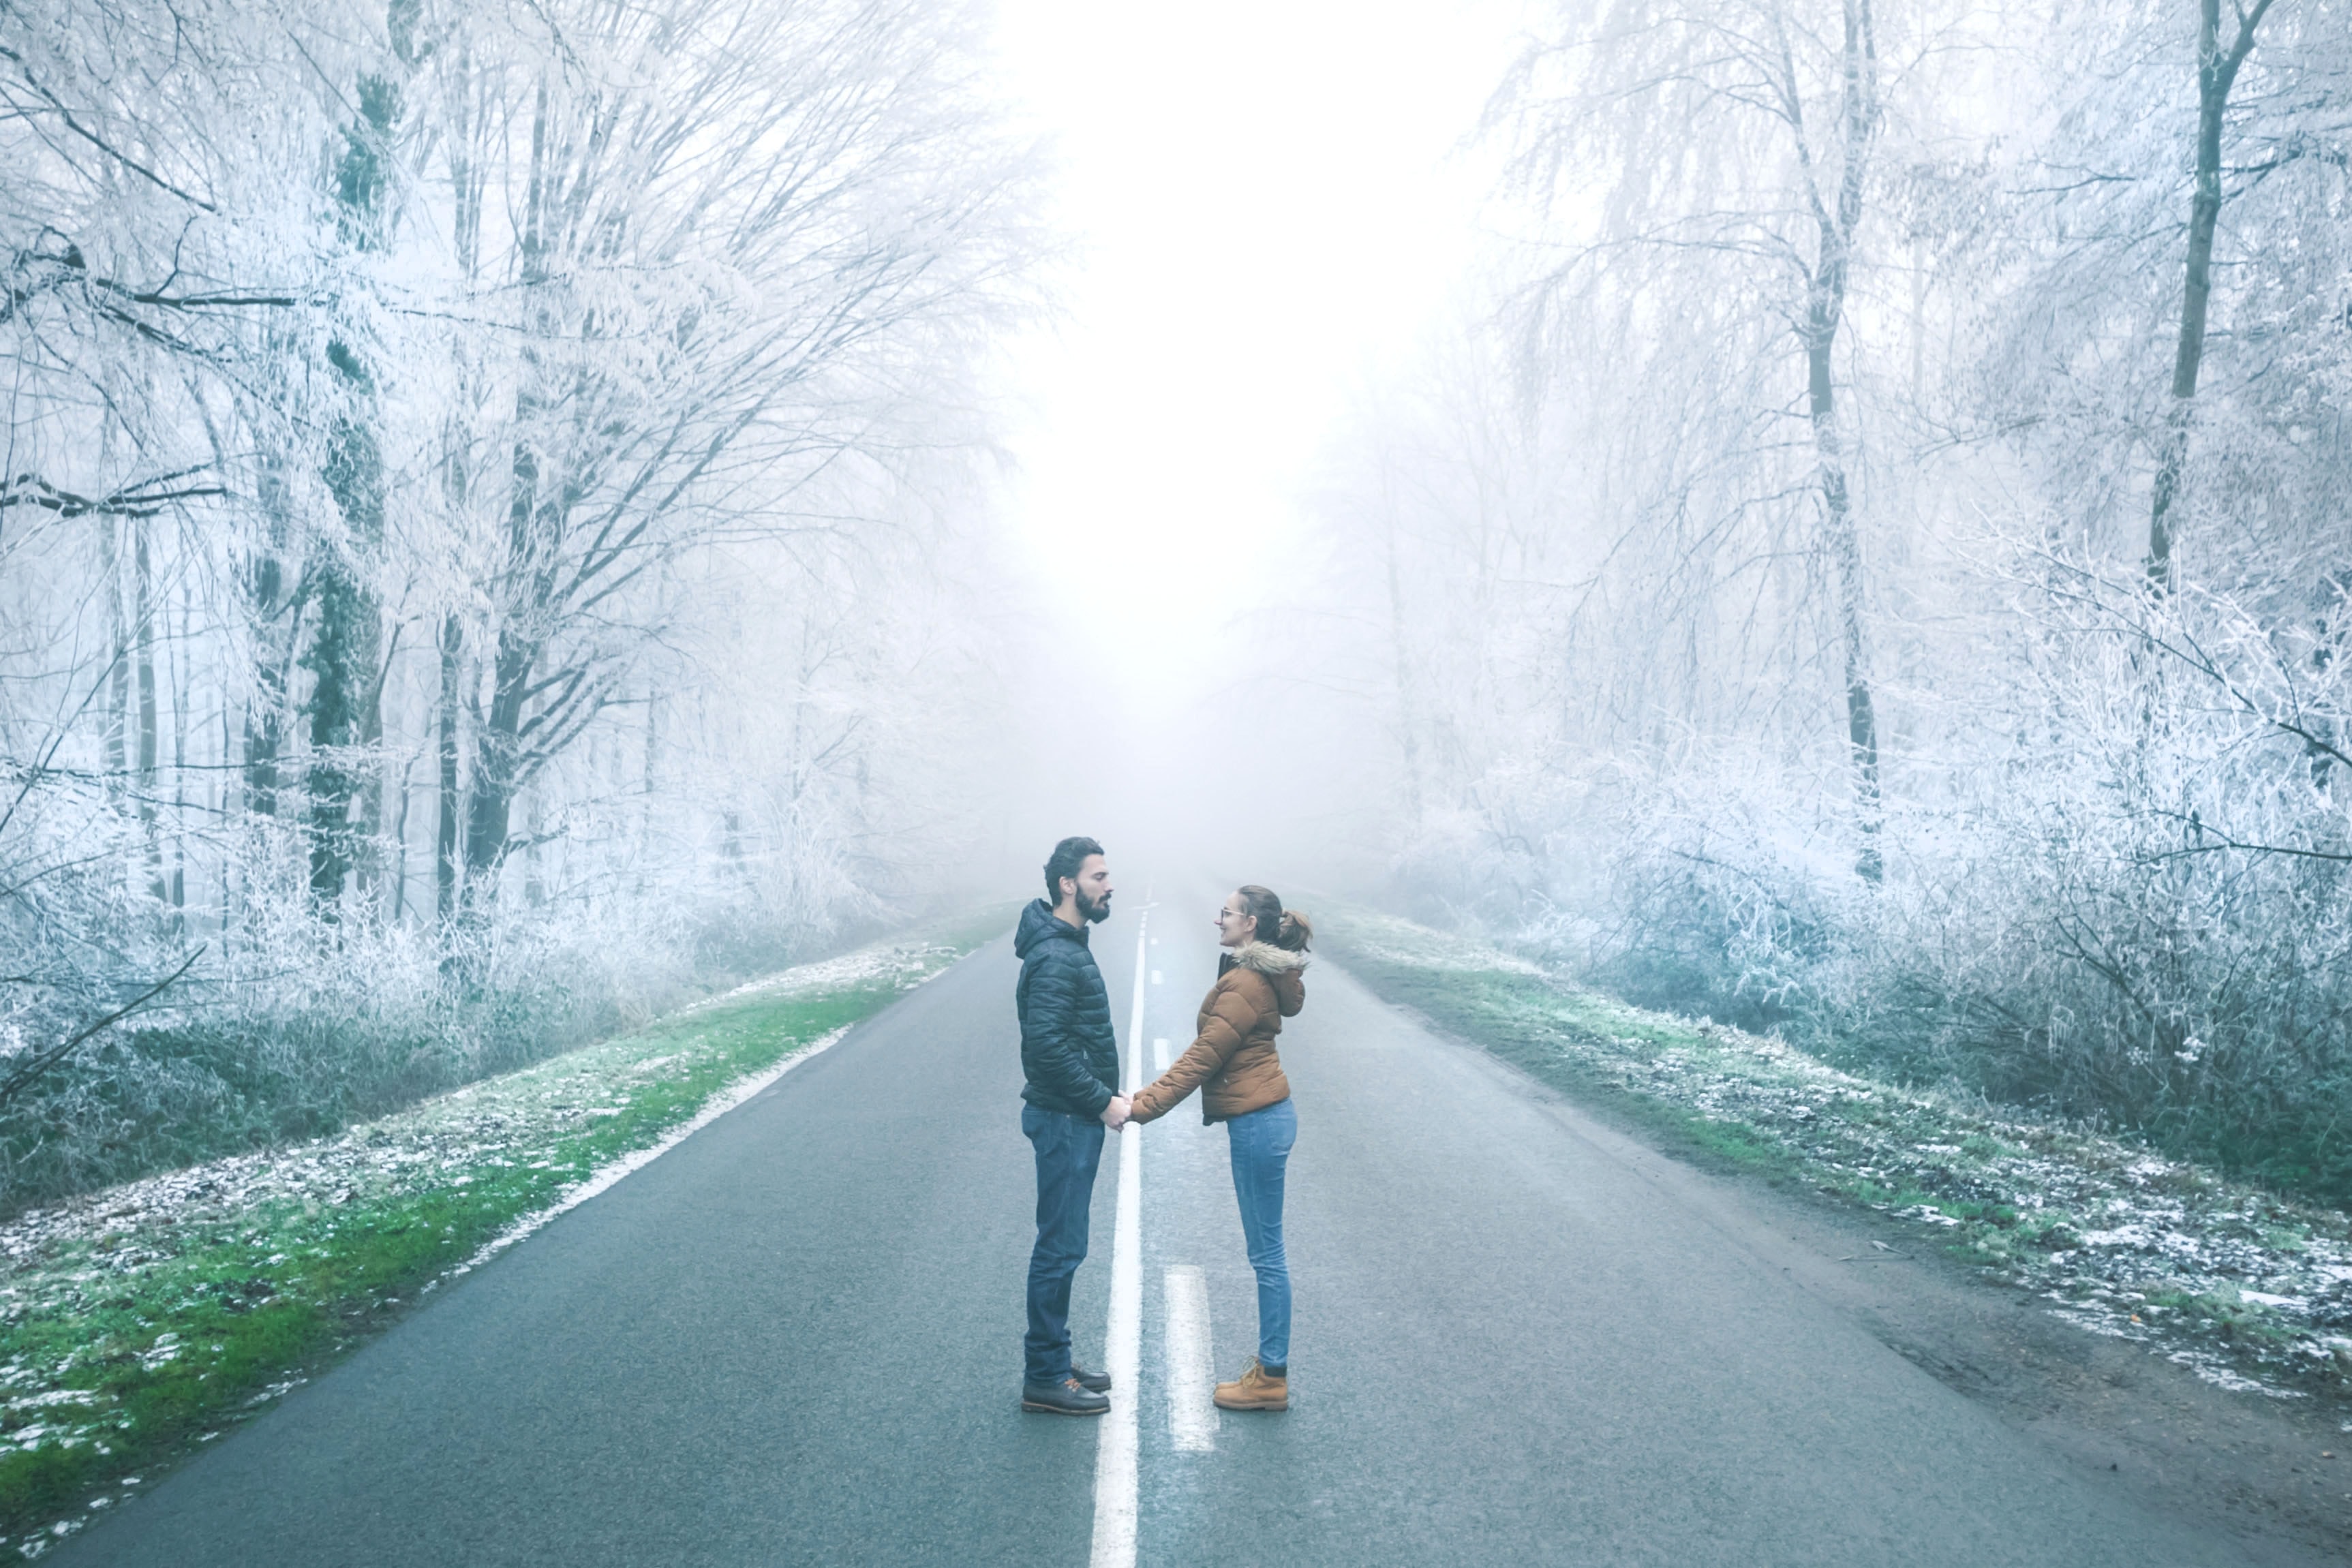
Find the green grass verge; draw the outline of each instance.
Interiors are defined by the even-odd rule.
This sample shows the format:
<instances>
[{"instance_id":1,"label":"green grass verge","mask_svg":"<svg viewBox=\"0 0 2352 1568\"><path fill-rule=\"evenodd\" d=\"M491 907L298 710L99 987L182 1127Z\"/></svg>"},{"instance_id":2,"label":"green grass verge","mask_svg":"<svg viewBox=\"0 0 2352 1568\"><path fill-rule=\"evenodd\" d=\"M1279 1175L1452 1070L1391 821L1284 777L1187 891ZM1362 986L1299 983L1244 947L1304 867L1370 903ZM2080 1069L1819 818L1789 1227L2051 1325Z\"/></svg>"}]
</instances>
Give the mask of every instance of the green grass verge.
<instances>
[{"instance_id":1,"label":"green grass verge","mask_svg":"<svg viewBox=\"0 0 2352 1568\"><path fill-rule=\"evenodd\" d=\"M1464 961L1464 949L1432 962L1369 937L1367 916L1360 913L1327 921L1327 945L1349 970L1386 1000L1412 1008L1444 1030L1472 1041L1532 1076L1583 1102L1605 1108L1612 1119L1649 1134L1673 1151L1719 1168L1780 1180L1808 1177L1807 1163L1780 1144L1736 1121L1727 1121L1684 1104L1639 1092L1612 1062L1630 1046L1650 1055L1705 1048L1706 1040L1694 1026L1642 1013L1588 992L1568 988L1532 967ZM1873 1183L1858 1183L1852 1196L1884 1201Z\"/></svg>"},{"instance_id":2,"label":"green grass verge","mask_svg":"<svg viewBox=\"0 0 2352 1568\"><path fill-rule=\"evenodd\" d=\"M33 1264L13 1258L0 1315L0 1542L30 1555L171 1459L252 1413L404 1311L459 1263L612 1161L656 1144L731 1085L873 1014L1006 925L995 911L887 950L892 960L828 985L733 995L281 1156L327 1173L299 1196L213 1205L193 1217L149 1210L54 1241ZM203 1205L205 1166L179 1185ZM223 1167L242 1175L259 1167L251 1156ZM102 1212L110 1194L83 1204Z\"/></svg>"}]
</instances>

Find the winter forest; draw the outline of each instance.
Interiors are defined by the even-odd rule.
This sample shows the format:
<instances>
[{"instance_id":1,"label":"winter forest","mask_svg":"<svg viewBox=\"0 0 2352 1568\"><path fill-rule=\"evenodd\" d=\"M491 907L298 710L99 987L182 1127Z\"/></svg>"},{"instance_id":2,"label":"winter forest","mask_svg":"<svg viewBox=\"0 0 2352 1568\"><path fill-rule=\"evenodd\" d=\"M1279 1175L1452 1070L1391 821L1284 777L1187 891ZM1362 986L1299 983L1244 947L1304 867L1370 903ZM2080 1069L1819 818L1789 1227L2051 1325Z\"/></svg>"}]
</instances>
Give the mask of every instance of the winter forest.
<instances>
[{"instance_id":1,"label":"winter forest","mask_svg":"<svg viewBox=\"0 0 2352 1568\"><path fill-rule=\"evenodd\" d=\"M2343 1132L2352 1096L2346 565L2347 132L2352 130L2352 31L2330 5L2187 0L2141 7L1635 3L1541 18L1486 111L1516 214L1455 334L1434 343L1415 376L1369 399L1328 466L1326 613L1352 628L1347 676L1393 737L1381 820L1405 896L1501 927L1625 993L1803 1039L1828 1055L2113 1124L2341 1197L2352 1186Z\"/></svg>"},{"instance_id":2,"label":"winter forest","mask_svg":"<svg viewBox=\"0 0 2352 1568\"><path fill-rule=\"evenodd\" d=\"M1384 320L1378 350L1290 345L1336 392L1235 496L1194 444L1043 534L1024 513L1054 464L1025 364L1089 332L1086 160L1024 97L989 10L916 0L675 0L675 4L35 0L0 9L6 450L0 475L0 1196L11 1207L210 1155L331 1130L926 913L1021 895L1058 833L1116 832L1497 937L1633 999L1779 1032L1830 1057L2113 1126L2336 1200L2352 1194L2352 712L2345 392L2352 378L2352 18L2330 0L1946 4L1939 0L1581 0L1433 18L1490 38L1425 151L1469 213L1410 308L1286 267L1244 209L1218 265ZM1248 107L1170 96L1217 171ZM1192 407L1249 395L1246 311ZM1302 175L1269 199L1266 234L1355 191ZM1268 29L1218 47L1288 65L1347 47ZM1144 311L1181 319L1200 277L1171 267ZM1097 415L1155 427L1170 403Z\"/></svg>"},{"instance_id":3,"label":"winter forest","mask_svg":"<svg viewBox=\"0 0 2352 1568\"><path fill-rule=\"evenodd\" d=\"M898 873L966 827L939 803L941 752L978 753L986 713L961 695L991 600L970 497L985 432L974 378L992 329L1029 300L1025 156L992 120L961 17L919 4L386 7L14 7L5 16L7 453L0 538L8 803L0 811L6 1181L51 1191L217 1142L310 1130L530 1056L711 976L756 968L837 923L872 920L911 892Z\"/></svg>"}]
</instances>

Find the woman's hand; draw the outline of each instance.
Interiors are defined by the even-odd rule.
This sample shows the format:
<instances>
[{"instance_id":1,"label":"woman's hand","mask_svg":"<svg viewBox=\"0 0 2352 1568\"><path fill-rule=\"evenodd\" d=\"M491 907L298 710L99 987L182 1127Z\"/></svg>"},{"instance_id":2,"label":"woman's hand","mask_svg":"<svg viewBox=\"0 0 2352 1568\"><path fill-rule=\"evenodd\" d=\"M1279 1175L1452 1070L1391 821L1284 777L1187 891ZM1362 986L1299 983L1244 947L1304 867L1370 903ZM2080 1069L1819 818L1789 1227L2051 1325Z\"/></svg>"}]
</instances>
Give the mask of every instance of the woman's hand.
<instances>
[{"instance_id":1,"label":"woman's hand","mask_svg":"<svg viewBox=\"0 0 2352 1568\"><path fill-rule=\"evenodd\" d=\"M1131 1100L1125 1096L1114 1096L1107 1104L1100 1114L1100 1119L1106 1126L1115 1131L1122 1127L1131 1116Z\"/></svg>"}]
</instances>

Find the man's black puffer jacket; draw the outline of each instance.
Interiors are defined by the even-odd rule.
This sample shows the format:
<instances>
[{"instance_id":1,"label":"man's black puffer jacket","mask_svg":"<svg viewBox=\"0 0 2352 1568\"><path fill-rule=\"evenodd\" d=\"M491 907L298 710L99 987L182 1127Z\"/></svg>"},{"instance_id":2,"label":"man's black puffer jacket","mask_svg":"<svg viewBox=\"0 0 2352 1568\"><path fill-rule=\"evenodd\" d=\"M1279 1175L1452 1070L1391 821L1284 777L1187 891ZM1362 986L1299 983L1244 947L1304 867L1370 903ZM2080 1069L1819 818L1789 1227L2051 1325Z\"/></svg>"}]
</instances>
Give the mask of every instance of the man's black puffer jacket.
<instances>
[{"instance_id":1,"label":"man's black puffer jacket","mask_svg":"<svg viewBox=\"0 0 2352 1568\"><path fill-rule=\"evenodd\" d=\"M1119 1065L1107 991L1088 946L1087 932L1058 919L1045 901L1038 898L1023 910L1014 946L1024 964L1016 992L1025 1082L1022 1098L1045 1111L1097 1117L1114 1095Z\"/></svg>"}]
</instances>

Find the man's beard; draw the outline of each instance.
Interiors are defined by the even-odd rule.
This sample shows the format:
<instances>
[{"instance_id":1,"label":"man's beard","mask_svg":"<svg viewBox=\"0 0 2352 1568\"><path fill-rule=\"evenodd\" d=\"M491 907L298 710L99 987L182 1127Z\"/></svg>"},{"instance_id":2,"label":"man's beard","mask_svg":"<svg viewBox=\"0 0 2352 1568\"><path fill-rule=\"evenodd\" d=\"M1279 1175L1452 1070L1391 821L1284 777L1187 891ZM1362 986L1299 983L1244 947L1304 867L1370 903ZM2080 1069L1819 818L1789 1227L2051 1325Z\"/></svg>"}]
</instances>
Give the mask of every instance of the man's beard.
<instances>
[{"instance_id":1,"label":"man's beard","mask_svg":"<svg viewBox=\"0 0 2352 1568\"><path fill-rule=\"evenodd\" d=\"M1109 918L1111 894L1106 894L1098 902L1090 900L1081 892L1076 894L1077 911L1085 921L1091 923L1100 923Z\"/></svg>"}]
</instances>

